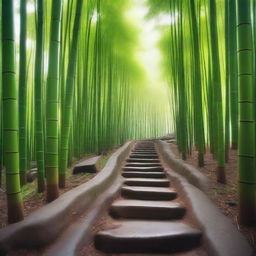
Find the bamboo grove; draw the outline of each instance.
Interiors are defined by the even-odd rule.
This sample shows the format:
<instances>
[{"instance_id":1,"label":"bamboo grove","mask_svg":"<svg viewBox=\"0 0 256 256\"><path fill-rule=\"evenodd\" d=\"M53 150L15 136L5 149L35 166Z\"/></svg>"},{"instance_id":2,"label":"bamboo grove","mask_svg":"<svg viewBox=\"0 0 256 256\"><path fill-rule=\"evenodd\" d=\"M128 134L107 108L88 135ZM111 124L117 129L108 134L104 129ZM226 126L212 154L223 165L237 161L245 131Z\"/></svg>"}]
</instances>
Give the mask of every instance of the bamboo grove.
<instances>
[{"instance_id":1,"label":"bamboo grove","mask_svg":"<svg viewBox=\"0 0 256 256\"><path fill-rule=\"evenodd\" d=\"M239 219L241 223L251 223L256 221L256 139L255 112L256 32L256 0L144 0L149 10L147 18L152 20L168 16L168 24L158 26L161 36L159 45L162 55L162 67L163 79L168 80L168 94L169 102L165 102L161 96L157 97L157 89L152 91L148 86L145 71L136 57L139 33L135 25L127 18L126 11L133 4L133 0L1 0L1 9L0 94L0 146L0 170L5 173L9 218L10 223L21 220L23 216L21 188L26 184L26 175L32 161L36 161L38 173L38 192L46 192L47 202L58 198L59 188L65 187L67 167L76 160L90 153L100 153L129 139L156 137L174 131L179 149L184 160L191 152L194 147L198 153L198 166L204 166L204 157L206 150L210 150L217 163L216 177L218 182L227 183L225 165L229 160L229 148L238 149Z\"/></svg>"},{"instance_id":2,"label":"bamboo grove","mask_svg":"<svg viewBox=\"0 0 256 256\"><path fill-rule=\"evenodd\" d=\"M163 64L164 74L168 77L172 110L179 149L184 160L195 145L198 154L198 165L203 167L205 150L209 148L219 166L216 171L217 181L226 184L225 163L229 161L229 148L238 149L239 214L239 220L243 223L255 223L256 205L255 127L255 76L256 56L255 52L256 38L256 1L246 0L168 0L156 1L150 0L150 9L149 18L154 18L162 14L169 15L170 24L161 28L162 36L159 45L163 53Z\"/></svg>"},{"instance_id":3,"label":"bamboo grove","mask_svg":"<svg viewBox=\"0 0 256 256\"><path fill-rule=\"evenodd\" d=\"M1 103L0 170L6 174L6 188L8 207L8 217L10 224L23 219L22 186L26 184L26 174L30 167L31 161L36 161L38 172L38 192L45 192L48 203L59 196L59 187L65 187L65 179L67 168L71 163L90 153L100 153L114 146L119 145L130 139L154 137L168 133L169 113L164 111L165 106L154 99L155 95L147 90L142 67L134 56L138 32L125 16L125 10L131 1L115 0L70 0L66 1L62 0L1 0L1 7L1 77L0 91Z\"/></svg>"}]
</instances>

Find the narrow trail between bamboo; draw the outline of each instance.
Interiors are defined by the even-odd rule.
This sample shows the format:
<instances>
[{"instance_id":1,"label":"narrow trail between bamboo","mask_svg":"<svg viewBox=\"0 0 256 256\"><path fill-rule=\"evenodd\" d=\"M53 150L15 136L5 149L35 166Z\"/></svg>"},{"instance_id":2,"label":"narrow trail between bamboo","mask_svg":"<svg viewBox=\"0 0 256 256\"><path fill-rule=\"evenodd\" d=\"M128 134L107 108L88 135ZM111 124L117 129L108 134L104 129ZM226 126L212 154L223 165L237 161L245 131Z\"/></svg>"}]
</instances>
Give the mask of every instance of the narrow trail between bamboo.
<instances>
[{"instance_id":1,"label":"narrow trail between bamboo","mask_svg":"<svg viewBox=\"0 0 256 256\"><path fill-rule=\"evenodd\" d=\"M182 191L174 186L166 174L166 170L170 168L161 158L155 147L154 141L138 141L132 149L127 159L124 161L122 170L119 174L120 178L117 183L112 185L113 189L122 183L121 191L117 192L114 199L110 202L108 207L102 211L100 216L90 231L83 229L83 222L78 221L72 224L62 236L47 250L46 255L63 255L68 252L72 246L72 240L76 239L77 234L84 232L92 232L89 241L83 241L84 245L79 246L83 249L76 253L76 255L125 255L131 253L137 255L161 254L168 255L202 255L207 255L202 240L202 233L197 222L193 216L189 204L182 198ZM99 199L97 208L103 203ZM87 215L85 219L89 221L91 217Z\"/></svg>"},{"instance_id":2,"label":"narrow trail between bamboo","mask_svg":"<svg viewBox=\"0 0 256 256\"><path fill-rule=\"evenodd\" d=\"M109 216L105 215L98 231L94 235L93 243L84 250L80 255L102 255L109 254L113 255L120 254L138 253L148 255L152 253L156 254L187 255L208 255L203 247L202 239L202 233L190 212L189 207L180 195L181 193L175 188L165 172L164 164L156 151L154 143L150 141L146 141L137 143L131 152L123 168L122 175L125 179L124 183L121 189L121 195L113 202L108 211Z\"/></svg>"},{"instance_id":3,"label":"narrow trail between bamboo","mask_svg":"<svg viewBox=\"0 0 256 256\"><path fill-rule=\"evenodd\" d=\"M87 208L78 214L73 207L63 208L62 212L66 215L74 211L74 216L52 240L43 246L44 237L39 246L34 246L33 250L18 250L10 252L8 256L35 255L53 256L77 255L81 256L128 255L152 255L200 256L215 255L251 256L252 250L244 238L220 212L200 189L186 181L177 182L178 174L170 166L160 145L169 144L155 140L129 142L123 146L112 156L118 160L118 156L122 156L116 166L116 176L97 176L90 183L82 185L75 191L84 190L82 200L93 201ZM111 181L105 190L100 189L102 179ZM95 188L93 190L85 190L84 185ZM108 168L100 174L108 175ZM48 232L56 227L48 225ZM39 235L43 232L39 230L35 230ZM113 163L110 158L110 165L113 169ZM56 201L52 205L56 208ZM69 193L71 197L76 194ZM95 198L94 193L99 194ZM1 234L0 236L0 248L1 246ZM30 240L30 246L34 242Z\"/></svg>"}]
</instances>

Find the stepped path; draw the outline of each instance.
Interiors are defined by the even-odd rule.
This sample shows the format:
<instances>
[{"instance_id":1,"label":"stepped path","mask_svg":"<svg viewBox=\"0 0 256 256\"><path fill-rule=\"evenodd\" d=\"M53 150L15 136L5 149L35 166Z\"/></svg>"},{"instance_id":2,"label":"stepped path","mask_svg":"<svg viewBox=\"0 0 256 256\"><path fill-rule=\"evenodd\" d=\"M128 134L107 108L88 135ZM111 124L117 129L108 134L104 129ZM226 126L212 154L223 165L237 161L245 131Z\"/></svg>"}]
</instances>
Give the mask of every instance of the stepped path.
<instances>
[{"instance_id":1,"label":"stepped path","mask_svg":"<svg viewBox=\"0 0 256 256\"><path fill-rule=\"evenodd\" d=\"M147 256L151 255L192 256L205 256L209 255L228 256L253 256L252 248L231 222L226 218L203 192L176 173L171 170L167 156L171 157L166 148L169 144L153 141L127 142L111 156L106 165L94 178L66 193L56 200L31 214L23 221L9 226L0 230L0 255L20 256L25 255L60 256ZM172 166L177 171L182 166L182 171L189 173L188 178L198 186L207 183L204 176L194 169L185 164L179 159Z\"/></svg>"},{"instance_id":2,"label":"stepped path","mask_svg":"<svg viewBox=\"0 0 256 256\"><path fill-rule=\"evenodd\" d=\"M112 227L101 230L94 235L94 245L97 250L109 254L127 254L131 253L136 254L140 253L145 255L167 253L167 254L192 255L194 250L201 245L202 232L184 220L186 213L186 208L179 198L179 194L172 186L171 181L167 177L164 169L160 161L153 142L149 141L138 142L134 147L123 169L122 175L125 179L124 183L121 189L121 197L114 201L111 206L109 212Z\"/></svg>"}]
</instances>

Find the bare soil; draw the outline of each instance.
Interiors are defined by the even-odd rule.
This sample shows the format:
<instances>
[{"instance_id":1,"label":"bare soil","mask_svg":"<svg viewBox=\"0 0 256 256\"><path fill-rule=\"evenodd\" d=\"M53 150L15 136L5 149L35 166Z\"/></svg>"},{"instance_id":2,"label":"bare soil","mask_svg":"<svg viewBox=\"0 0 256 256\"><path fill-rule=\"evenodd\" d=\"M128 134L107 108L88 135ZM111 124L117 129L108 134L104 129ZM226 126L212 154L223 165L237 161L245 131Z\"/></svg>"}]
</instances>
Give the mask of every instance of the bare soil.
<instances>
[{"instance_id":1,"label":"bare soil","mask_svg":"<svg viewBox=\"0 0 256 256\"><path fill-rule=\"evenodd\" d=\"M198 167L197 152L195 148L193 148L191 154L187 158L185 162L194 166L209 178L210 184L210 189L208 195L215 204L216 204L223 214L230 218L232 222L236 227L239 231L243 233L253 248L256 248L256 227L251 227L245 226L238 223L238 194L237 171L237 150L229 149L229 159L227 164L225 168L227 184L221 184L217 182L216 171L217 167L217 163L210 152L207 150L204 158L205 162L205 167ZM170 147L177 157L182 158L175 144L170 143Z\"/></svg>"},{"instance_id":2,"label":"bare soil","mask_svg":"<svg viewBox=\"0 0 256 256\"><path fill-rule=\"evenodd\" d=\"M32 182L27 184L22 188L22 192L24 205L24 213L25 217L31 213L45 205L47 203L45 199L45 193L37 193L37 181L35 180ZM84 173L73 175L72 172L74 165L81 161L83 161L89 158L96 156L97 155L87 155L87 156L73 163L68 169L66 179L66 187L63 189L59 189L60 195L88 181L94 177L97 173L91 174L93 173ZM7 205L6 198L5 187L3 184L1 189L0 187L0 229L8 225L7 214ZM106 152L104 152L102 156L97 163L97 169L100 171L104 167L106 162L111 155L116 149L116 147Z\"/></svg>"},{"instance_id":3,"label":"bare soil","mask_svg":"<svg viewBox=\"0 0 256 256\"><path fill-rule=\"evenodd\" d=\"M217 165L209 151L206 152L205 157L205 166L201 168L198 167L197 162L197 151L193 149L190 156L189 155L186 161L187 163L192 165L198 169L210 179L210 187L209 196L215 203L224 215L229 217L238 230L243 233L253 247L256 248L256 229L252 227L248 227L238 224L237 220L238 210L237 161L237 154L236 150L230 150L229 155L229 161L226 166L226 170L227 184L225 185L216 182L216 169ZM26 190L30 191L32 189L28 187L23 193L24 195L25 214L27 215L44 205L45 203L43 194L39 194L34 191L32 193L26 192ZM60 190L61 194L91 179L96 174L81 174L73 176L70 171L67 180L67 188ZM92 232L94 234L103 229L112 228L112 218L108 215L108 211L106 210L94 226ZM6 202L4 193L0 190L0 228L6 225L7 221L6 212ZM106 255L94 249L93 238L89 244L80 251L81 256L87 255L98 256ZM41 251L35 251L19 250L17 254L9 254L14 256L19 255L42 255ZM198 248L198 250L188 252L183 256L206 256L205 252L203 248ZM175 144L169 144L175 154L179 157L181 157ZM191 224L196 224L194 219L188 215L186 221ZM27 186L36 187L35 181ZM142 256L142 254L133 254L133 256ZM113 254L113 256L118 256L118 254ZM174 256L181 256L178 254Z\"/></svg>"}]
</instances>

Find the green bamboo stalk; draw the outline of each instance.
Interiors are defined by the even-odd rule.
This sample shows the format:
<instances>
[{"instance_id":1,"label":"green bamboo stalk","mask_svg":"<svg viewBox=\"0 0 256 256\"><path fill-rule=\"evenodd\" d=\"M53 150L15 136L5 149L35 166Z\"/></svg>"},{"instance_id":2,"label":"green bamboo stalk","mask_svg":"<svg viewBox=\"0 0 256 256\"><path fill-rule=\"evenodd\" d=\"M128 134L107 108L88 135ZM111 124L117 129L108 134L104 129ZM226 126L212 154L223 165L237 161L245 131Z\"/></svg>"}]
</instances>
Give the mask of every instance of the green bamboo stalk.
<instances>
[{"instance_id":1,"label":"green bamboo stalk","mask_svg":"<svg viewBox=\"0 0 256 256\"><path fill-rule=\"evenodd\" d=\"M231 143L232 149L237 149L238 139L238 94L237 63L237 44L236 23L236 17L232 14L236 13L236 1L229 1L229 33L230 41L229 39L230 55L230 63L229 61L230 68L229 66L230 72L230 104L231 126Z\"/></svg>"},{"instance_id":2,"label":"green bamboo stalk","mask_svg":"<svg viewBox=\"0 0 256 256\"><path fill-rule=\"evenodd\" d=\"M199 36L197 20L196 15L195 0L190 0L191 22L192 31L193 39L194 69L194 78L193 82L194 106L194 117L195 121L194 126L195 137L195 141L198 151L198 163L199 167L204 166L204 160L205 144L204 137L203 114L202 93L201 70L200 52L199 45Z\"/></svg>"},{"instance_id":3,"label":"green bamboo stalk","mask_svg":"<svg viewBox=\"0 0 256 256\"><path fill-rule=\"evenodd\" d=\"M2 186L3 166L3 122L2 113L0 110L0 189ZM1 59L0 64L0 109L2 109L2 72L2 1L0 1L0 13L1 17L0 22L0 61Z\"/></svg>"},{"instance_id":4,"label":"green bamboo stalk","mask_svg":"<svg viewBox=\"0 0 256 256\"><path fill-rule=\"evenodd\" d=\"M215 109L217 117L217 159L218 163L217 170L217 181L221 183L226 183L225 168L225 147L224 134L223 111L222 97L221 88L221 79L220 75L221 73L220 69L219 46L217 29L216 10L216 0L210 0L210 15L211 19L210 26L211 40L212 62L213 78L212 76L213 81L214 91L214 100L216 104L216 108Z\"/></svg>"},{"instance_id":5,"label":"green bamboo stalk","mask_svg":"<svg viewBox=\"0 0 256 256\"><path fill-rule=\"evenodd\" d=\"M47 201L49 202L55 200L59 195L58 182L58 170L59 166L58 159L58 124L59 120L58 111L59 104L58 100L59 72L59 58L60 42L61 20L62 0L56 0L52 2L51 26L50 39L49 62L48 69L47 84L46 117L46 170L47 192Z\"/></svg>"},{"instance_id":6,"label":"green bamboo stalk","mask_svg":"<svg viewBox=\"0 0 256 256\"><path fill-rule=\"evenodd\" d=\"M226 105L225 122L225 162L229 162L229 158L230 138L230 88L231 87L230 80L230 58L231 54L230 49L230 32L229 15L230 9L229 11L230 2L231 1L227 0L225 2L225 50L226 54L225 58L226 66L226 97L225 101Z\"/></svg>"},{"instance_id":7,"label":"green bamboo stalk","mask_svg":"<svg viewBox=\"0 0 256 256\"><path fill-rule=\"evenodd\" d=\"M27 0L21 0L20 7L20 50L19 73L19 134L20 168L20 177L21 185L26 184L26 174L28 166L27 163L27 118L26 114L27 96L26 72L26 47L27 25L27 19L26 8Z\"/></svg>"},{"instance_id":8,"label":"green bamboo stalk","mask_svg":"<svg viewBox=\"0 0 256 256\"><path fill-rule=\"evenodd\" d=\"M14 17L13 0L2 0L2 19L3 23L2 46L3 90L3 140L4 162L6 169L6 183L8 215L8 222L13 223L23 219L23 205L20 186L19 165L19 149L18 142L19 144L18 129L19 129L18 122L18 98L16 82L16 74L15 65L16 61L15 56Z\"/></svg>"},{"instance_id":9,"label":"green bamboo stalk","mask_svg":"<svg viewBox=\"0 0 256 256\"><path fill-rule=\"evenodd\" d=\"M45 191L45 171L44 148L44 141L43 120L42 105L43 101L42 97L43 97L42 93L43 77L43 41L44 21L43 17L44 15L44 11L43 0L37 0L37 13L36 36L36 45L35 68L35 73L34 80L35 88L34 92L35 104L35 117L34 115L35 123L35 127L36 139L35 137L36 145L36 154L38 173L38 193Z\"/></svg>"},{"instance_id":10,"label":"green bamboo stalk","mask_svg":"<svg viewBox=\"0 0 256 256\"><path fill-rule=\"evenodd\" d=\"M256 193L255 186L256 182L255 161L255 97L254 95L255 91L253 81L253 47L252 32L250 0L237 0L237 39L238 51L237 55L238 59L238 75L239 97L239 130L238 153L239 160L238 165L238 169L239 173L238 177L239 187L239 222L245 224L250 224L256 221Z\"/></svg>"},{"instance_id":11,"label":"green bamboo stalk","mask_svg":"<svg viewBox=\"0 0 256 256\"><path fill-rule=\"evenodd\" d=\"M64 111L62 120L61 131L61 139L60 158L59 181L60 187L65 187L65 181L66 171L68 159L68 145L71 125L72 111L73 102L74 94L75 79L76 61L78 40L80 28L80 23L83 4L83 0L77 0L76 11L74 23L73 28L73 38L71 44L71 48L69 61L68 66L66 82L66 91L64 107Z\"/></svg>"}]
</instances>

